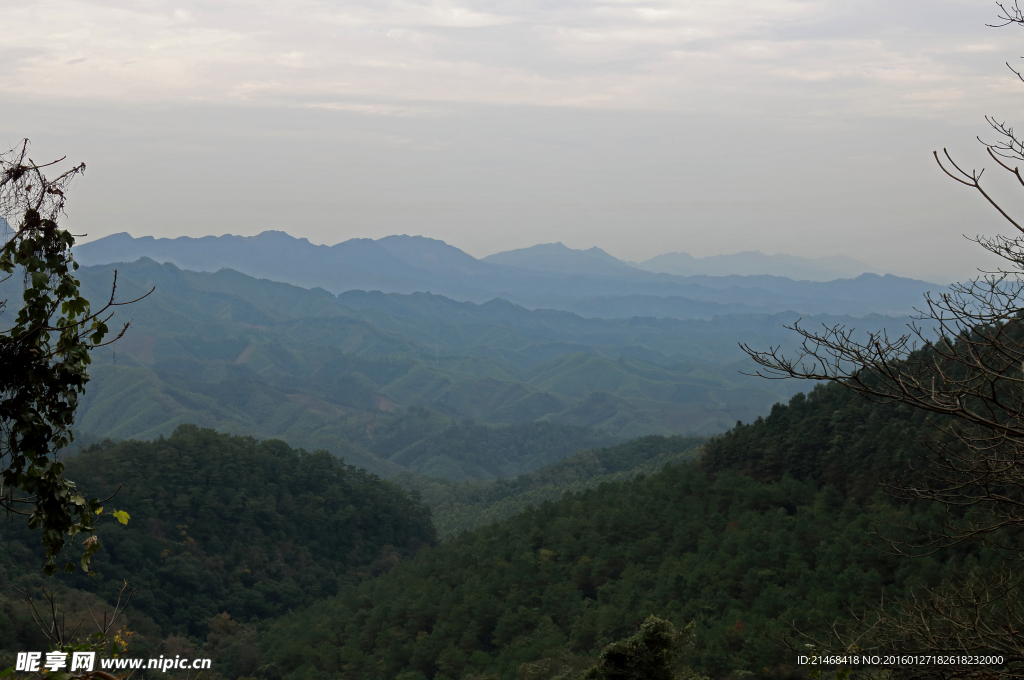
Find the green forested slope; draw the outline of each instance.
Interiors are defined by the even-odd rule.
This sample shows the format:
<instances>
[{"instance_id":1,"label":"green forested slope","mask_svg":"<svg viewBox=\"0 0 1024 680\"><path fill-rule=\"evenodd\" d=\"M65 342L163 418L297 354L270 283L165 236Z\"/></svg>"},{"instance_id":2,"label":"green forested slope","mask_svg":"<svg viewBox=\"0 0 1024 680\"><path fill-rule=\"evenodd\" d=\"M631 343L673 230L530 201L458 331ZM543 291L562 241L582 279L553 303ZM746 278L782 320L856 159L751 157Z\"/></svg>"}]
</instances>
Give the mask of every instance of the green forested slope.
<instances>
[{"instance_id":1,"label":"green forested slope","mask_svg":"<svg viewBox=\"0 0 1024 680\"><path fill-rule=\"evenodd\" d=\"M819 625L934 583L950 568L994 560L993 556L966 545L940 558L899 559L872 545L872 528L910 520L926 525L936 520L932 508L895 505L875 487L875 477L895 474L921 453L922 440L931 431L923 419L896 407L873 404L835 387L824 387L775 408L769 416L710 442L703 463L672 465L651 476L574 493L424 551L386 575L351 588L275 625L264 638L270 675L294 678L459 678L487 672L512 680L523 663L564 654L593 655L608 641L623 637L650 613L667 616L680 625L697 622L696 667L719 678L736 671L766 678L789 677L793 659L763 635L783 632L793 620L805 627Z\"/></svg>"},{"instance_id":2,"label":"green forested slope","mask_svg":"<svg viewBox=\"0 0 1024 680\"><path fill-rule=\"evenodd\" d=\"M943 565L929 558L906 564L864 544L872 523L893 518L897 512L882 503L863 507L847 501L830 486L817 491L812 483L791 479L767 484L729 473L712 480L691 466L681 464L644 480L606 485L547 504L427 550L384 576L364 583L278 622L263 639L275 673L294 678L457 678L482 671L513 679L520 664L566 653L593 656L605 643L625 636L650 613L666 616L678 623L697 622L697 653L691 663L718 678L738 669L763 677L786 676L793 660L762 635L766 631L781 632L791 620L812 626L846 615L849 607L871 607L883 594L890 598L917 586L933 584Z\"/></svg>"},{"instance_id":3,"label":"green forested slope","mask_svg":"<svg viewBox=\"0 0 1024 680\"><path fill-rule=\"evenodd\" d=\"M95 445L69 462L68 474L88 494L104 495L123 485L109 505L131 513L127 527L113 522L100 527L103 549L94 562L95 576L60 574L48 587L62 586L61 602L74 621L108 608L125 580L136 592L127 620L139 654L157 653L178 638L215 655L205 640L229 617L244 639L233 639L254 654L252 625L333 593L338 586L382 573L434 540L425 506L433 506L441 514L439 526L477 527L570 492L659 469L667 463L693 454L703 439L653 436L609 448L581 452L536 472L514 478L457 485L404 472L395 481L425 497L422 504L411 500L393 486L324 455L295 452L279 442L260 443L183 425L165 440ZM40 579L38 538L14 517L1 525L0 608L0 652L47 646L12 586L31 592L47 581ZM398 428L381 436L386 450L403 450L409 435ZM531 432L544 423L513 426L529 447ZM482 425L447 427L442 433L464 434ZM421 422L409 428L413 436L424 427Z\"/></svg>"},{"instance_id":4,"label":"green forested slope","mask_svg":"<svg viewBox=\"0 0 1024 680\"><path fill-rule=\"evenodd\" d=\"M733 469L761 481L776 481L786 475L834 486L844 493L862 499L870 496L876 491L878 483L909 474L909 466L925 452L928 442L938 436L938 430L929 423L937 417L904 405L874 403L836 385L819 385L807 395L797 394L785 405L777 404L766 418L759 418L745 426L737 427L714 439L708 445L700 466L712 473Z\"/></svg>"},{"instance_id":5,"label":"green forested slope","mask_svg":"<svg viewBox=\"0 0 1024 680\"><path fill-rule=\"evenodd\" d=\"M94 593L112 603L125 579L137 590L132 607L154 620L163 635L174 633L205 637L209 618L226 611L243 622L273 617L336 592L340 585L383 572L437 540L428 509L398 487L345 464L325 452L309 453L293 450L280 441L259 442L182 425L170 438L149 442L130 441L110 446L97 445L68 462L67 474L85 494L102 498L118 490L109 505L127 511L132 516L126 527L113 522L100 524L98 532L103 548L94 560L95 576L60 574L56 583ZM27 530L21 517L1 524L3 579L8 584L31 578L39 571L38 534Z\"/></svg>"},{"instance_id":6,"label":"green forested slope","mask_svg":"<svg viewBox=\"0 0 1024 680\"><path fill-rule=\"evenodd\" d=\"M130 615L161 637L173 633L216 656L220 640L244 636L249 663L222 666L226 676L450 679L491 672L512 680L522 663L567 654L590 656L652 613L698 626L695 666L719 677L739 670L767 677L785 677L790 662L760 634L794 620L817 622L936 581L949 565L931 558L902 563L867 546L871 525L915 512L876 495L876 477L894 474L919 453L929 430L920 414L865 402L831 386L768 409L780 394L738 376L720 326L644 319L598 321L559 312L531 312L502 301L473 306L433 296L352 295L336 297L224 272L200 275L142 261L123 270L120 290L128 297L156 284L159 291L131 309L136 321L128 336L96 360L77 431L158 440L102 445L70 461L69 476L97 496L125 482L115 504L133 514L128 527L104 525L98 577L63 577L76 593L111 598L124 577L140 591ZM325 453L299 455L282 443L232 438L192 426L170 429L188 423L323 449L419 491L434 508L447 543L412 553L437 541L424 504ZM36 565L33 536L14 523L3 528L2 580L24 584ZM719 431L739 418L751 421L710 442L701 463L662 466L692 457L695 439L650 437L600 451L573 453L652 433ZM455 481L492 480L462 486L412 477L410 471ZM0 630L0 639L25 641L25 625ZM98 272L86 273L94 298L106 284ZM990 558L962 549L951 563ZM701 356L685 354L697 337L703 343ZM256 647L257 628L264 629L261 658Z\"/></svg>"},{"instance_id":7,"label":"green forested slope","mask_svg":"<svg viewBox=\"0 0 1024 680\"><path fill-rule=\"evenodd\" d=\"M770 415L704 444L703 460L683 463L703 440L656 436L577 454L515 479L455 485L400 474L395 481L419 491L436 509L447 542L434 546L424 507L392 487L323 455L297 454L278 442L257 443L186 427L167 440L99 447L71 461L70 473L90 494L126 482L115 503L133 514L129 526L104 525L98 577L63 577L75 599L94 593L108 599L125 576L139 592L129 619L155 651L171 649L170 633L182 633L181 643L214 656L225 677L451 679L496 675L504 680L516 679L524 663L547 659L554 670L570 655L582 664L610 641L626 637L649 613L667 617L678 625L696 622L696 646L690 664L715 677L785 678L796 673L790 656L764 635L784 633L791 621L810 628L935 583L951 568L991 562L993 557L967 545L941 558L897 559L873 546L872 529L897 521L934 522L929 509L898 505L878 492L873 478L894 474L917 456L930 430L923 419L890 406L873 404L828 386L774 408ZM378 432L383 451L416 451L421 430L467 437L481 424L452 428L430 410L414 412L404 426ZM36 565L25 530L5 526L4 580L27 584ZM12 623L0 635L22 646L33 634L23 612L0 600Z\"/></svg>"}]
</instances>

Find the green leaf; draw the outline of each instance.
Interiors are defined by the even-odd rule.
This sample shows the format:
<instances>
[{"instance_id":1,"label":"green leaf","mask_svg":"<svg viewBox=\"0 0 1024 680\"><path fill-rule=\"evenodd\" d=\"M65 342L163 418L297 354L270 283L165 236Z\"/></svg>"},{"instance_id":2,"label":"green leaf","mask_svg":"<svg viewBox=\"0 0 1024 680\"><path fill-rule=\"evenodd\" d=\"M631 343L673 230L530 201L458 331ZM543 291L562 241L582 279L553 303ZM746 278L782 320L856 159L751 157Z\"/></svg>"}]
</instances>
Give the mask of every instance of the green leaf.
<instances>
[{"instance_id":1,"label":"green leaf","mask_svg":"<svg viewBox=\"0 0 1024 680\"><path fill-rule=\"evenodd\" d=\"M112 513L115 518L119 522L126 526L131 516L126 512L122 510L119 510Z\"/></svg>"}]
</instances>

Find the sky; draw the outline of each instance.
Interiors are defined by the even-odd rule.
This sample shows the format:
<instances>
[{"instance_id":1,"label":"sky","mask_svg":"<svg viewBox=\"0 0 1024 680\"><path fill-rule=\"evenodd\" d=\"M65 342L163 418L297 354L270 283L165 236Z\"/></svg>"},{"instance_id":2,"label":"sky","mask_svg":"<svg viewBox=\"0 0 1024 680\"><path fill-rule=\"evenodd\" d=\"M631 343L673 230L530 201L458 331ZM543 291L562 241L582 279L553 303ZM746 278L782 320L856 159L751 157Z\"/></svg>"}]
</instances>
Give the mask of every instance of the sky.
<instances>
[{"instance_id":1,"label":"sky","mask_svg":"<svg viewBox=\"0 0 1024 680\"><path fill-rule=\"evenodd\" d=\"M1021 27L992 28L1000 9L992 2L973 0L502 0L224 1L213 2L0 0L0 144L30 138L37 162L64 156L89 168L70 193L67 224L90 240L117 232L166 237L256 233L275 228L320 244L405 233L441 239L476 256L558 240L575 249L596 246L631 262L676 250L702 256L752 250L810 256L849 255L882 270L943 283L968 277L993 263L963 235L1008 233L1009 227L979 194L944 177L930 154L945 147L967 169L987 166L977 135L992 140L984 115L1013 123L1024 97L1024 85L1008 67L1024 55ZM1022 206L1024 194L991 166L984 178L1007 207Z\"/></svg>"}]
</instances>

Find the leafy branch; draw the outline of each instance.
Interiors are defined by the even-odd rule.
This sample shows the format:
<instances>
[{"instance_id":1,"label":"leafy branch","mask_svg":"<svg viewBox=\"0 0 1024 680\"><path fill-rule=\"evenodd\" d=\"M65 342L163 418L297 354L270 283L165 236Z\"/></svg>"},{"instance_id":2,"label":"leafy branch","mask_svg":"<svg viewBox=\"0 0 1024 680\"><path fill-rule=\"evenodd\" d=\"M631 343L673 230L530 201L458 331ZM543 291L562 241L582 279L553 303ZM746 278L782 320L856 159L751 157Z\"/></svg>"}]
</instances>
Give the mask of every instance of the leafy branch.
<instances>
[{"instance_id":1,"label":"leafy branch","mask_svg":"<svg viewBox=\"0 0 1024 680\"><path fill-rule=\"evenodd\" d=\"M43 572L52 574L66 542L81 533L92 533L104 502L96 498L86 499L64 474L64 465L58 459L58 452L73 440L72 425L79 397L89 379L90 351L120 339L131 323L125 323L112 339L108 339L114 308L138 301L116 301L116 271L109 299L98 311L80 293L80 281L74 276L78 266L72 255L75 236L58 226L70 184L85 171L85 164L77 165L54 178L47 178L43 171L64 159L40 165L28 157L28 140L19 147L0 155L0 215L8 226L0 253L0 270L8 280L18 271L25 277L22 304L10 329L0 332L0 505L10 513L27 515L29 527L40 530L47 559ZM85 542L80 566L87 571L90 559L100 548L94 536ZM76 564L67 561L62 569L73 572ZM6 300L0 303L0 313L6 306Z\"/></svg>"}]
</instances>

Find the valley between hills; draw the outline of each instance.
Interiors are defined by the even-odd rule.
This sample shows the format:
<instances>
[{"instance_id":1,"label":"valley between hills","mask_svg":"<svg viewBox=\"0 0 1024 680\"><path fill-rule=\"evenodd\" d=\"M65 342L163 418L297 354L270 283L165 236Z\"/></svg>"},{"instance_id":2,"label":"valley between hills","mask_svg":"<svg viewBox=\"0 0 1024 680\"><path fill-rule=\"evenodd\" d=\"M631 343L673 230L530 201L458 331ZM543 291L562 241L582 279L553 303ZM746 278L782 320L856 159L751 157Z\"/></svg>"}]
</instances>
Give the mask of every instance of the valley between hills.
<instances>
[{"instance_id":1,"label":"valley between hills","mask_svg":"<svg viewBox=\"0 0 1024 680\"><path fill-rule=\"evenodd\" d=\"M622 266L587 269L591 251L550 252L532 263L467 261L433 241L395 238L358 246L399 262L376 269L376 287L348 288L359 273L324 259L335 278L322 280L315 265L268 274L266 253L211 271L183 266L218 260L220 243L175 243L178 263L158 260L152 243L110 237L128 262L90 264L78 272L86 298L108 295L115 267L120 300L152 293L126 310L132 325L122 339L93 353L90 382L79 406L66 474L90 495L113 494L132 521L100 526L95 575L61 574L63 612L72 619L109 610L125 581L136 591L123 619L132 654L209 656L217 679L538 680L575 677L652 614L693 632L679 658L692 678L806 678L783 642L796 626L808 630L937 584L959 569L998 560L990 550L965 544L939 556L904 561L872 544L873 527L935 521L931 509L879 494L878 486L927 454L928 418L904 407L872 403L836 387L762 380L739 344L795 350L790 324L856 327L855 335L906 327L912 307L901 302L935 286L873 274L824 283L766 276L685 278ZM22 522L2 524L0 666L17 650L45 645L29 609L10 587L29 593L42 584L38 543ZM294 238L272 234L285 268ZM14 300L19 281L10 279L1 293ZM98 257L85 243L83 261Z\"/></svg>"}]
</instances>

